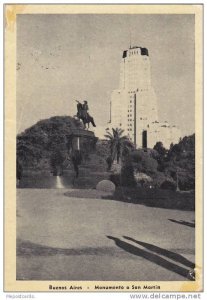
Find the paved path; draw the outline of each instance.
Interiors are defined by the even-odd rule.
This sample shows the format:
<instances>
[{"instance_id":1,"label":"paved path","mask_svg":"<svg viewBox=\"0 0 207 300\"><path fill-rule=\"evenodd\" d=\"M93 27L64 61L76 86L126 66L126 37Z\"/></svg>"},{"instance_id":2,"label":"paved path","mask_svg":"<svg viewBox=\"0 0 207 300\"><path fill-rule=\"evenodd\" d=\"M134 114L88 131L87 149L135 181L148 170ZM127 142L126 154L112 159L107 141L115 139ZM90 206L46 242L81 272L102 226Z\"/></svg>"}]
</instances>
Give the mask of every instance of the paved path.
<instances>
[{"instance_id":1,"label":"paved path","mask_svg":"<svg viewBox=\"0 0 207 300\"><path fill-rule=\"evenodd\" d=\"M113 281L117 280L142 281L148 280L152 281L187 280L187 271L193 268L194 256L194 212L163 209L148 207L142 205L120 202L111 200L70 198L63 194L69 190L61 189L57 190L51 189L18 189L17 194L17 279L35 280L106 280Z\"/></svg>"}]
</instances>

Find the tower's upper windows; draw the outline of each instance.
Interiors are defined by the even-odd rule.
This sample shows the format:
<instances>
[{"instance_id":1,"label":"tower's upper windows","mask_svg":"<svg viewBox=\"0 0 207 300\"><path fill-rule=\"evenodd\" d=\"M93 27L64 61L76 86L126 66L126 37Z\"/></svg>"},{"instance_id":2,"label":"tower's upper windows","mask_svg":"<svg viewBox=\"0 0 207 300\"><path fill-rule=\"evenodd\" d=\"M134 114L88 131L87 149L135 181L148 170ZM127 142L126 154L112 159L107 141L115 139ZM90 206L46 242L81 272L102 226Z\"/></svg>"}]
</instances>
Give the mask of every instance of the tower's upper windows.
<instances>
[{"instance_id":1,"label":"tower's upper windows","mask_svg":"<svg viewBox=\"0 0 207 300\"><path fill-rule=\"evenodd\" d=\"M141 48L141 55L144 55L149 56L148 49L146 48Z\"/></svg>"},{"instance_id":2,"label":"tower's upper windows","mask_svg":"<svg viewBox=\"0 0 207 300\"><path fill-rule=\"evenodd\" d=\"M129 50L125 50L124 49L122 58L127 58L125 57L130 56L136 54L145 56L149 56L148 50L149 49L140 47L134 46L136 47L130 47L130 49ZM135 49L137 50L134 50Z\"/></svg>"}]
</instances>

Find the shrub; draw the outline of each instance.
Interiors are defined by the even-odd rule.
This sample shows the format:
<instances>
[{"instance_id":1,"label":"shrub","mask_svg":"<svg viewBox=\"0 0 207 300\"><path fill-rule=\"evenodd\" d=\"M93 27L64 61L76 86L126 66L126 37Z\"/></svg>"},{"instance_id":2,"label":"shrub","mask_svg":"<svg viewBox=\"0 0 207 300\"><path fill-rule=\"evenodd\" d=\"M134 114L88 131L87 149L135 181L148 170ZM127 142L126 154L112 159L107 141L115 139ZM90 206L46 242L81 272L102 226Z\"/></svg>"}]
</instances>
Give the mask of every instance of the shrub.
<instances>
[{"instance_id":1,"label":"shrub","mask_svg":"<svg viewBox=\"0 0 207 300\"><path fill-rule=\"evenodd\" d=\"M160 186L161 189L171 190L175 191L176 189L176 185L174 181L170 180L165 180L165 182L164 180Z\"/></svg>"},{"instance_id":2,"label":"shrub","mask_svg":"<svg viewBox=\"0 0 207 300\"><path fill-rule=\"evenodd\" d=\"M134 176L136 183L140 185L141 186L150 187L152 185L153 179L149 176L144 173L136 172L134 172Z\"/></svg>"},{"instance_id":3,"label":"shrub","mask_svg":"<svg viewBox=\"0 0 207 300\"><path fill-rule=\"evenodd\" d=\"M130 155L130 157L132 161L133 165L135 171L138 172L146 173L147 175L151 175L157 172L158 163L157 162L152 156L150 151L146 151L146 152L142 149L141 149L133 151Z\"/></svg>"},{"instance_id":4,"label":"shrub","mask_svg":"<svg viewBox=\"0 0 207 300\"><path fill-rule=\"evenodd\" d=\"M129 162L126 162L123 166L121 170L121 185L131 187L136 186L136 182L134 176L134 169L132 163L128 161Z\"/></svg>"},{"instance_id":5,"label":"shrub","mask_svg":"<svg viewBox=\"0 0 207 300\"><path fill-rule=\"evenodd\" d=\"M116 186L120 186L121 184L121 179L119 174L112 174L110 175L110 179L115 185Z\"/></svg>"}]
</instances>

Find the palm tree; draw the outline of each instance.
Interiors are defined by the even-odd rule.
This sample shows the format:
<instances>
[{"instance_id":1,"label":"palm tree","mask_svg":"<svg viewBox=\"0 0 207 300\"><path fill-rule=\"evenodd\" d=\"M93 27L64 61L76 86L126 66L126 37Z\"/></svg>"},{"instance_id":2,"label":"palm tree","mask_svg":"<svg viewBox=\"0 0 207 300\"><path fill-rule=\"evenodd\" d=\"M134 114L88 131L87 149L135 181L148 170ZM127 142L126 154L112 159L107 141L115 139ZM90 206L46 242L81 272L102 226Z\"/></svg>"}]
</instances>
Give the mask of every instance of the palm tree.
<instances>
[{"instance_id":1,"label":"palm tree","mask_svg":"<svg viewBox=\"0 0 207 300\"><path fill-rule=\"evenodd\" d=\"M126 135L122 136L122 135L124 131L123 129L117 128L116 129L112 128L112 132L111 134L108 130L106 133L105 137L109 140L110 146L110 152L112 164L116 158L118 164L120 160L121 157L122 159L122 154L124 154L126 155L130 150L134 148L132 143L131 143Z\"/></svg>"}]
</instances>

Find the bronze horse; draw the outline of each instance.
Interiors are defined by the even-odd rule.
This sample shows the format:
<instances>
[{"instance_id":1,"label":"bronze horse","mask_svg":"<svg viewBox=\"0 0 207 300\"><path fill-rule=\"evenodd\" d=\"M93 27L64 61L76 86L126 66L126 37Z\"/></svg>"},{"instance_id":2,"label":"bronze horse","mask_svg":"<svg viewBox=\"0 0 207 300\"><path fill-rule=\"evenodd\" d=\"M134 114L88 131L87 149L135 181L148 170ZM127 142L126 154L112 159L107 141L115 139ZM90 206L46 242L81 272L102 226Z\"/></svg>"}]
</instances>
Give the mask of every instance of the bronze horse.
<instances>
[{"instance_id":1,"label":"bronze horse","mask_svg":"<svg viewBox=\"0 0 207 300\"><path fill-rule=\"evenodd\" d=\"M89 129L90 122L93 126L94 127L96 127L93 117L90 116L87 111L84 111L83 106L80 102L78 102L77 107L77 116L81 121L82 119L82 121L84 125L84 130L86 127L86 123L88 126L87 128Z\"/></svg>"}]
</instances>

